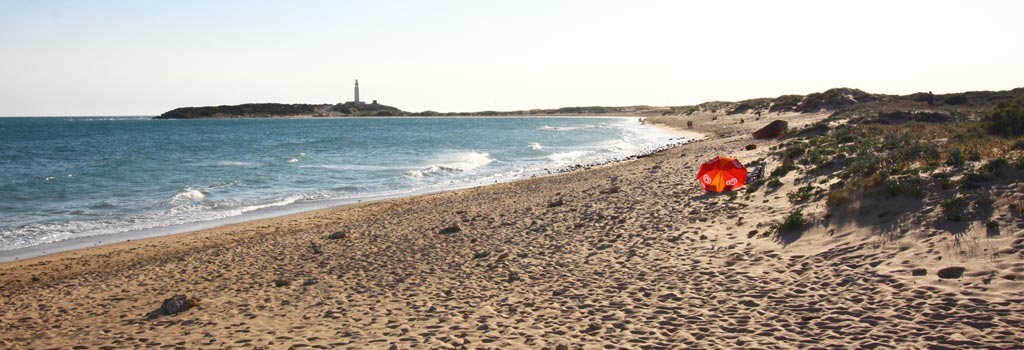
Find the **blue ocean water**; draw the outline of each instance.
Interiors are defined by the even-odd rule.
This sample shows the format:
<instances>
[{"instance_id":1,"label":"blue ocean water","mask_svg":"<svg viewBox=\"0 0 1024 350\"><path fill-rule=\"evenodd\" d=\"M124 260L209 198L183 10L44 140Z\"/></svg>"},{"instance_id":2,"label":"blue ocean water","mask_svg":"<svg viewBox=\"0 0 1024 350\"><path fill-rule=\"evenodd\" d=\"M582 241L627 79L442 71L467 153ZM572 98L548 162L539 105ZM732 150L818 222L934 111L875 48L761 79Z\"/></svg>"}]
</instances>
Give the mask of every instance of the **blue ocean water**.
<instances>
[{"instance_id":1,"label":"blue ocean water","mask_svg":"<svg viewBox=\"0 0 1024 350\"><path fill-rule=\"evenodd\" d=\"M252 212L306 203L406 195L515 180L581 165L598 164L652 150L679 141L672 135L640 123L634 118L357 118L196 120L152 120L145 118L0 118L0 252L77 238L107 235L242 216Z\"/></svg>"}]
</instances>

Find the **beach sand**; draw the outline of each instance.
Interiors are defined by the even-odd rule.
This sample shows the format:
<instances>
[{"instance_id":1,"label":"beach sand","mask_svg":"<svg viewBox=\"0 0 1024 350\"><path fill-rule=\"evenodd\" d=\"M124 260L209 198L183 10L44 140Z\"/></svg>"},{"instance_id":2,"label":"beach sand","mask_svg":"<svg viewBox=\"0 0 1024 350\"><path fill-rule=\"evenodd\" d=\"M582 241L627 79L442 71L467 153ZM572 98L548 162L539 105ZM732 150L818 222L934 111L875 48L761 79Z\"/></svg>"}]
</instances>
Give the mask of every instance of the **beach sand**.
<instances>
[{"instance_id":1,"label":"beach sand","mask_svg":"<svg viewBox=\"0 0 1024 350\"><path fill-rule=\"evenodd\" d=\"M771 223L781 220L793 207L784 195L795 188L790 177L779 191L733 197L703 193L694 176L701 162L720 154L750 160L765 158L778 140L752 140L749 133L777 118L789 121L791 129L823 119L826 114L751 116L696 115L693 131L678 118L650 116L649 121L705 135L701 140L649 156L601 167L504 184L334 208L177 235L78 250L0 265L0 348L320 349L333 348L534 348L538 349L811 348L1024 348L1024 224L1006 223L996 236L981 227L968 228L957 238L938 227L915 225L914 217L934 215L934 208L917 208L902 215L878 216L878 210L904 205L898 201L865 201L847 215L826 216L823 202L804 207L812 223L795 237L780 240L767 235ZM174 315L146 317L176 293L200 299L199 306ZM962 278L939 279L937 270L957 266L966 268ZM1007 188L1008 196L1024 192L1018 183ZM914 276L913 269L926 269L924 276Z\"/></svg>"}]
</instances>

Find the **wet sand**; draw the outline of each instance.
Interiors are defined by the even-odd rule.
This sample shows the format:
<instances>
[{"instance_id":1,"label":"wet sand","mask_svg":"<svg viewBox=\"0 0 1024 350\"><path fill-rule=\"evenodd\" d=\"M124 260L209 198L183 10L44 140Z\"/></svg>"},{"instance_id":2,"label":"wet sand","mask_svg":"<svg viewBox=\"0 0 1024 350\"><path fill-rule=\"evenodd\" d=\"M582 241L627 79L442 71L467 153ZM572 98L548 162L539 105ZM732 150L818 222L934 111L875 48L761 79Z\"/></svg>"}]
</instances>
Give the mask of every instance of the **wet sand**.
<instances>
[{"instance_id":1,"label":"wet sand","mask_svg":"<svg viewBox=\"0 0 1024 350\"><path fill-rule=\"evenodd\" d=\"M781 141L752 141L748 133L774 119L785 119L795 128L822 119L826 115L732 116L696 115L692 132L679 118L652 117L647 120L706 136L702 140L635 160L524 181L322 210L183 234L84 249L0 265L0 348L167 348L171 349L406 348L668 349L681 348L1024 348L1024 225L1009 221L997 236L986 234L984 227L968 229L958 241L936 227L914 224L916 216L932 215L933 208L921 208L899 217L880 217L867 210L827 218L824 203L812 203L803 208L813 223L797 237L780 240L768 235L769 226L792 210L785 194L796 188L789 174L780 190L733 197L703 193L694 177L701 162L718 154L750 159L768 158L769 169L776 165L767 150ZM199 306L177 314L146 317L176 293L199 299ZM950 266L966 267L962 278L939 279L935 272ZM1007 185L1005 196L1020 195L1024 190L1019 183ZM860 206L882 208L902 203L881 201Z\"/></svg>"}]
</instances>

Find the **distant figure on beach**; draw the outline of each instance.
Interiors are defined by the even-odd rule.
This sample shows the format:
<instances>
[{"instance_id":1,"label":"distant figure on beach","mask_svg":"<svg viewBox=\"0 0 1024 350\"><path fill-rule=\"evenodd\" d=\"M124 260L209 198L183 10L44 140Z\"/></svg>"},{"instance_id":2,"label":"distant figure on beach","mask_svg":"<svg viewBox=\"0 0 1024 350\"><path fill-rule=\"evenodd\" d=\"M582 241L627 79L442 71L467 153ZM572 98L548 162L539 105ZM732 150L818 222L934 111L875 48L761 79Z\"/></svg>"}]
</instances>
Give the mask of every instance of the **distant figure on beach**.
<instances>
[{"instance_id":1,"label":"distant figure on beach","mask_svg":"<svg viewBox=\"0 0 1024 350\"><path fill-rule=\"evenodd\" d=\"M645 122L644 118L640 117L639 119L638 117L638 120L640 124L644 124Z\"/></svg>"},{"instance_id":2,"label":"distant figure on beach","mask_svg":"<svg viewBox=\"0 0 1024 350\"><path fill-rule=\"evenodd\" d=\"M927 97L927 102L929 106L933 106L934 104L934 96L932 92L933 91L929 91Z\"/></svg>"},{"instance_id":3,"label":"distant figure on beach","mask_svg":"<svg viewBox=\"0 0 1024 350\"><path fill-rule=\"evenodd\" d=\"M692 129L693 125L693 122L691 121L687 121L687 127L691 129Z\"/></svg>"}]
</instances>

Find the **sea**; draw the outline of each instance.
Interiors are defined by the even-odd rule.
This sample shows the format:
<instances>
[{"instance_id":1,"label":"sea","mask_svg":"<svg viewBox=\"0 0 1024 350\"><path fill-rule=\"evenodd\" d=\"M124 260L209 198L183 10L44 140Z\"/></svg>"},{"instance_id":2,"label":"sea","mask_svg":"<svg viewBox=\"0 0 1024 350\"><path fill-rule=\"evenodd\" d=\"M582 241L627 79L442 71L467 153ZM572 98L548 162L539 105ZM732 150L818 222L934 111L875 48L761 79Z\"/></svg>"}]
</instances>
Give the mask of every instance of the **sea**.
<instances>
[{"instance_id":1,"label":"sea","mask_svg":"<svg viewBox=\"0 0 1024 350\"><path fill-rule=\"evenodd\" d=\"M407 196L518 180L616 161L647 153L686 141L631 117L558 118L554 117L350 118L152 120L147 117L52 117L44 118L0 118L0 261L86 246L192 230L260 218L384 198Z\"/></svg>"}]
</instances>

